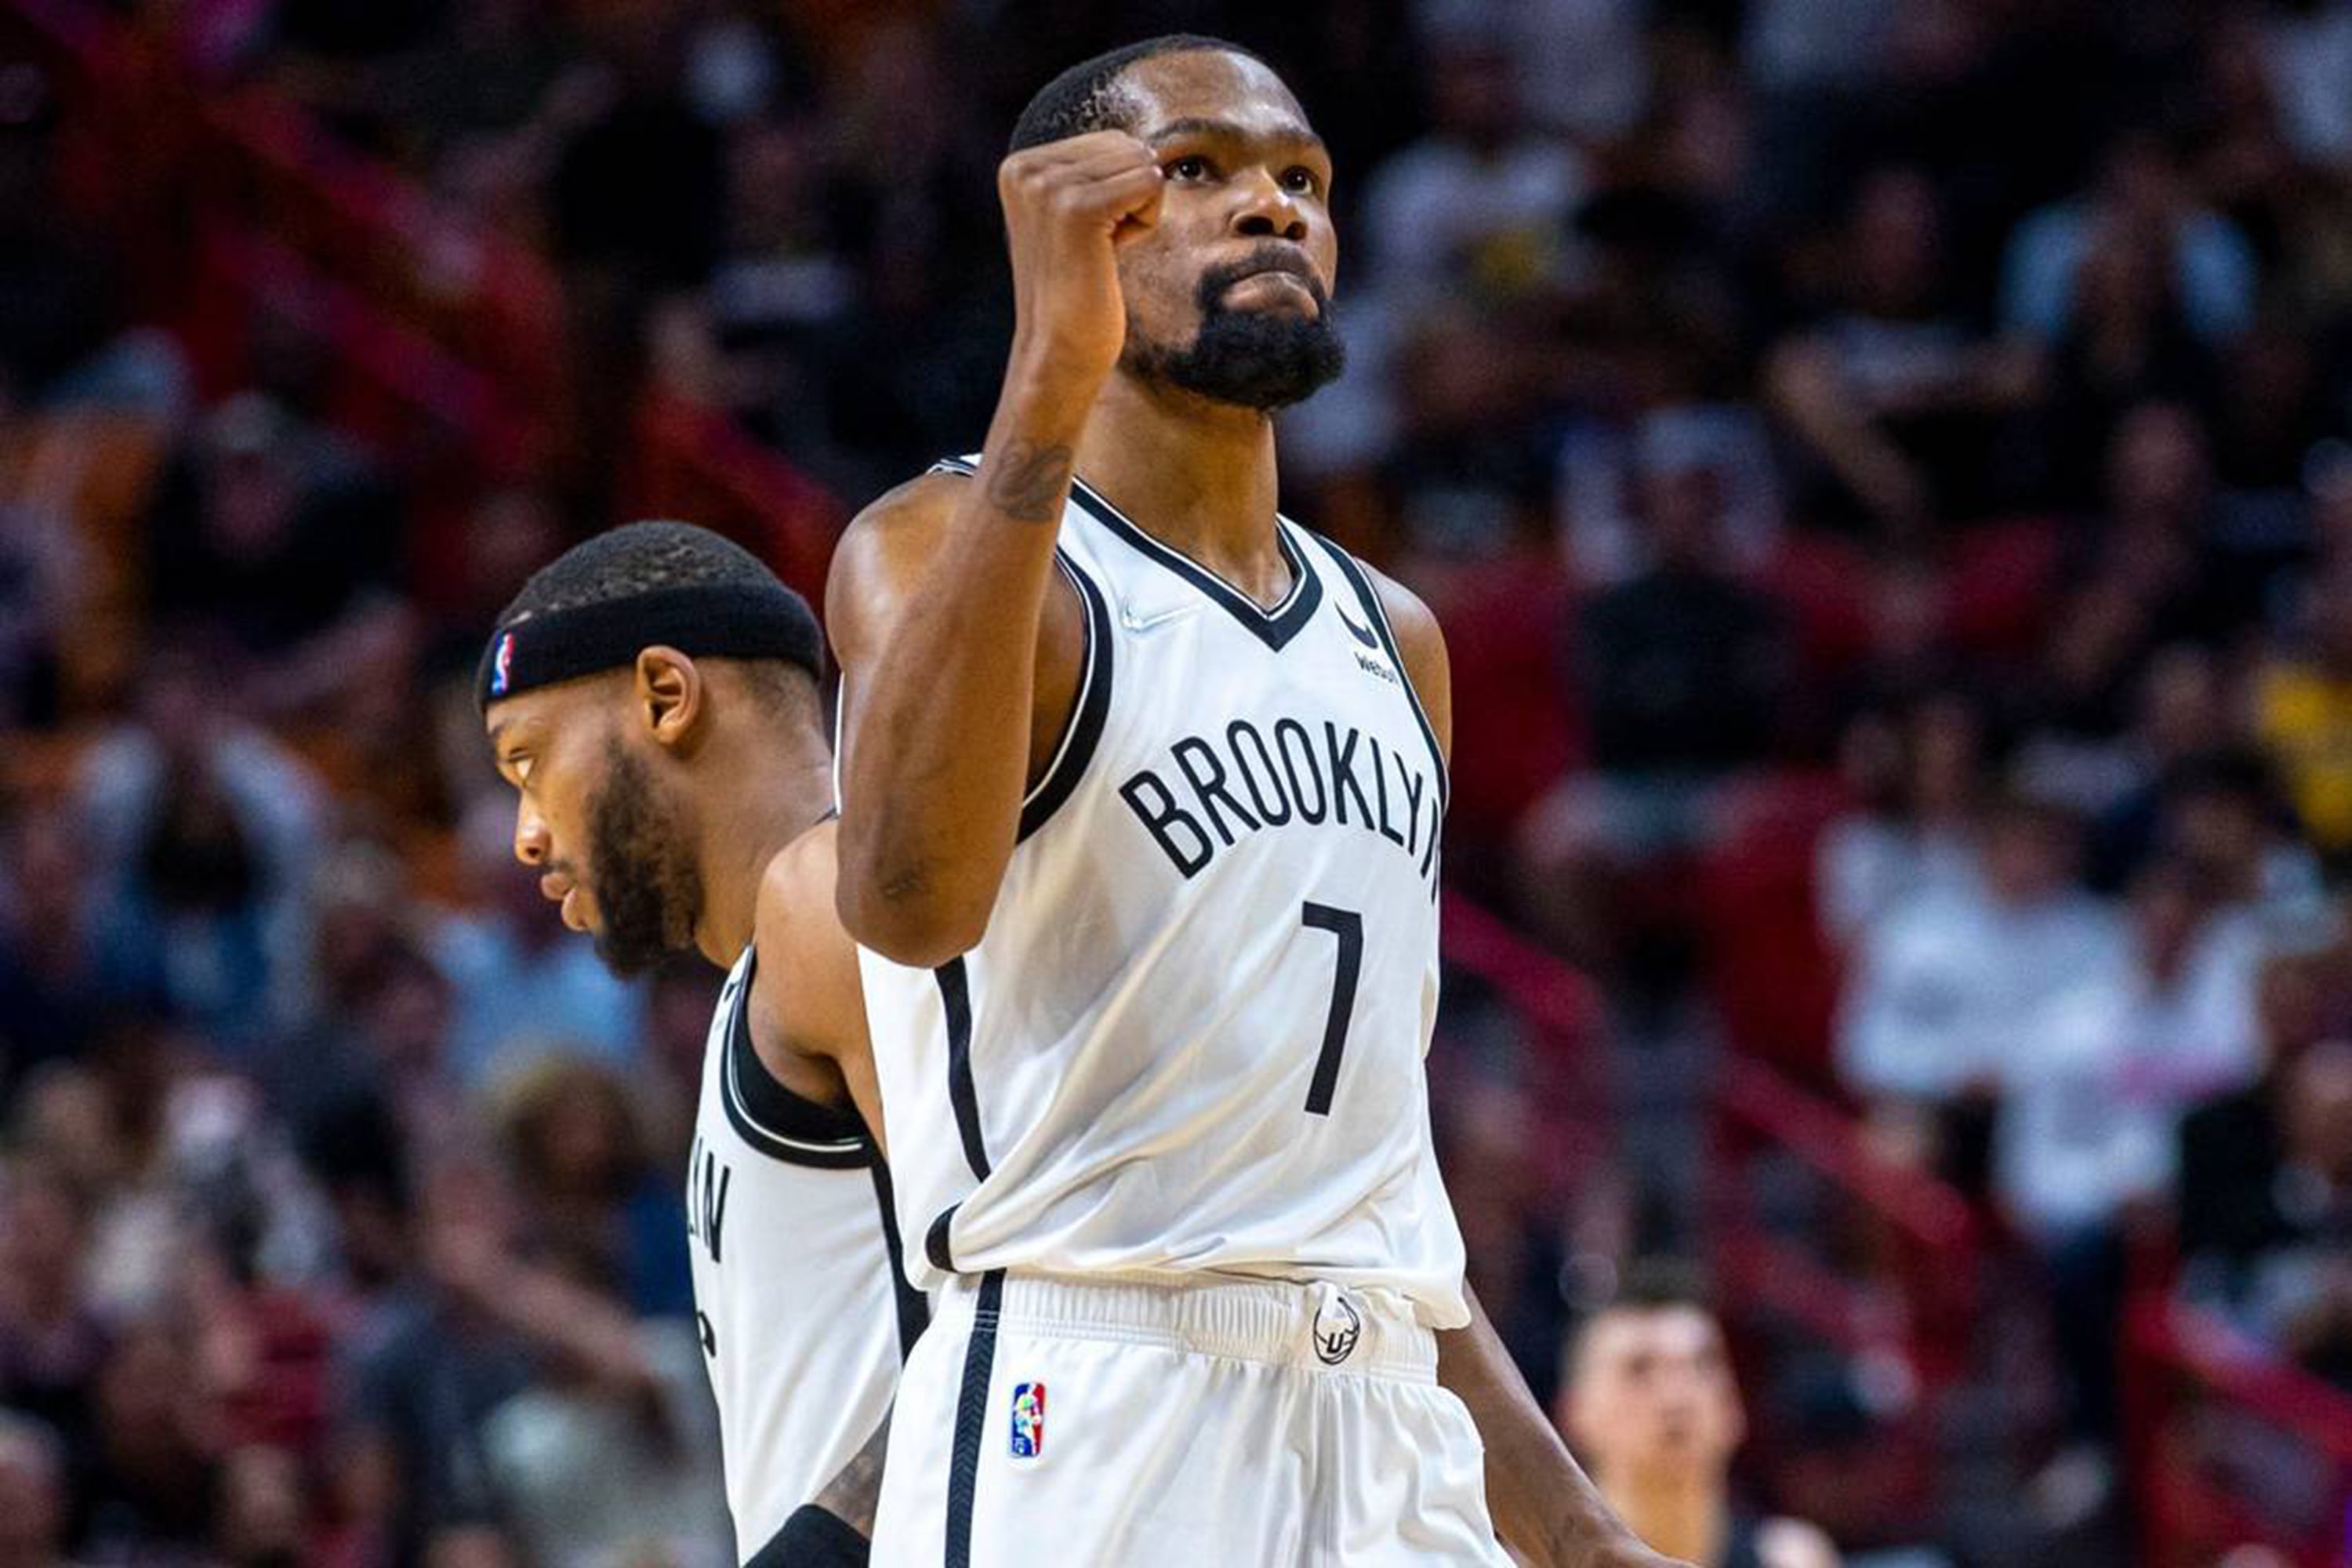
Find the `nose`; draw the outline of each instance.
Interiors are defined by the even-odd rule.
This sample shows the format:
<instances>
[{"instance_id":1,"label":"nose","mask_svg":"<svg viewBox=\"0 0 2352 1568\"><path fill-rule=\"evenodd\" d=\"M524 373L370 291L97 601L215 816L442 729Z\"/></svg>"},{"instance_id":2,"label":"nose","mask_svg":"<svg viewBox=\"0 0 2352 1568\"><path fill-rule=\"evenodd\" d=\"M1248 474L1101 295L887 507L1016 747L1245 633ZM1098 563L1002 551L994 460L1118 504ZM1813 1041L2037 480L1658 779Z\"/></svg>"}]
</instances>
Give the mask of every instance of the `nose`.
<instances>
[{"instance_id":1,"label":"nose","mask_svg":"<svg viewBox=\"0 0 2352 1568\"><path fill-rule=\"evenodd\" d=\"M1271 175L1261 170L1241 183L1244 195L1234 212L1234 227L1236 234L1248 238L1281 238L1295 244L1304 243L1308 233L1306 217L1297 202Z\"/></svg>"},{"instance_id":2,"label":"nose","mask_svg":"<svg viewBox=\"0 0 2352 1568\"><path fill-rule=\"evenodd\" d=\"M551 838L544 824L526 807L519 807L513 846L515 858L526 866L536 867L544 864L550 856Z\"/></svg>"}]
</instances>

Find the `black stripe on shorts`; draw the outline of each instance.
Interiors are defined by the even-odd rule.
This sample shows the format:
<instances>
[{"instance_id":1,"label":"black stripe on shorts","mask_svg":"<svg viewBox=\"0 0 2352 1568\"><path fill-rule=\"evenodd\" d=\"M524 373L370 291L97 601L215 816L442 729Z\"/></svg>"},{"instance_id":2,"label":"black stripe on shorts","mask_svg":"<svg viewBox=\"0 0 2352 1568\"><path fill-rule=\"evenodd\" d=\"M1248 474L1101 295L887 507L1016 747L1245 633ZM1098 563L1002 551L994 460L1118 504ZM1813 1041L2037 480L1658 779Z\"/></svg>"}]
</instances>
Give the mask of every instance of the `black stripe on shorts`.
<instances>
[{"instance_id":1,"label":"black stripe on shorts","mask_svg":"<svg viewBox=\"0 0 2352 1568\"><path fill-rule=\"evenodd\" d=\"M998 1268L982 1276L956 1414L946 1505L945 1568L970 1568L977 1477L987 1423L992 1366L1004 1279L1003 1271Z\"/></svg>"}]
</instances>

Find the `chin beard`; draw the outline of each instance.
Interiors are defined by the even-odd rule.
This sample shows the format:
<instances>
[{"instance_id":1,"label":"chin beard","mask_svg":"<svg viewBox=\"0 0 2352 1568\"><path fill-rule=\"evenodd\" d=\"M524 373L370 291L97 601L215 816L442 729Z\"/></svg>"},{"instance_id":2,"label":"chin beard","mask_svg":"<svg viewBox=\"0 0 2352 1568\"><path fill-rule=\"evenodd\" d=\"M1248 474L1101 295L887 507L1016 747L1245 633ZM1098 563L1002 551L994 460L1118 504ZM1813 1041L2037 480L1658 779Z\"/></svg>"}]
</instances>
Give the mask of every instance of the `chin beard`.
<instances>
[{"instance_id":1,"label":"chin beard","mask_svg":"<svg viewBox=\"0 0 2352 1568\"><path fill-rule=\"evenodd\" d=\"M1341 374L1346 360L1344 344L1334 323L1331 301L1318 281L1304 279L1318 306L1312 318L1280 312L1232 310L1223 300L1233 283L1265 267L1264 259L1254 258L1210 270L1202 279L1198 295L1202 324L1190 343L1180 348L1142 342L1131 324L1123 366L1140 381L1173 386L1218 403L1269 413L1301 402Z\"/></svg>"},{"instance_id":2,"label":"chin beard","mask_svg":"<svg viewBox=\"0 0 2352 1568\"><path fill-rule=\"evenodd\" d=\"M686 838L663 812L643 766L614 743L608 749L606 781L589 804L591 890L602 923L593 939L597 955L614 974L626 977L646 973L672 953L691 947L704 897L698 868L684 847Z\"/></svg>"}]
</instances>

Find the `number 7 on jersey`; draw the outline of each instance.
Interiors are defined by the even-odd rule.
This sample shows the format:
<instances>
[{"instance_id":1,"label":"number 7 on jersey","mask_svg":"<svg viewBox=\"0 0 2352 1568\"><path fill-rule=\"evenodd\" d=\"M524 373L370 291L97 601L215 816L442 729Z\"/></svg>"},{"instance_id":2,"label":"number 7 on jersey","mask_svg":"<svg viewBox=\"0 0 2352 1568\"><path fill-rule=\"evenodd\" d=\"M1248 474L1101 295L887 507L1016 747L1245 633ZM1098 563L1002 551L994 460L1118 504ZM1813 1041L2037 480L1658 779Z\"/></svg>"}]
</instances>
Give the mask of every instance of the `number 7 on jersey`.
<instances>
[{"instance_id":1,"label":"number 7 on jersey","mask_svg":"<svg viewBox=\"0 0 2352 1568\"><path fill-rule=\"evenodd\" d=\"M1302 920L1306 927L1331 931L1338 940L1334 984L1324 1036L1306 1103L1307 1114L1328 1116L1359 983L1363 942L1362 923L1360 913L1309 901L1304 903Z\"/></svg>"}]
</instances>

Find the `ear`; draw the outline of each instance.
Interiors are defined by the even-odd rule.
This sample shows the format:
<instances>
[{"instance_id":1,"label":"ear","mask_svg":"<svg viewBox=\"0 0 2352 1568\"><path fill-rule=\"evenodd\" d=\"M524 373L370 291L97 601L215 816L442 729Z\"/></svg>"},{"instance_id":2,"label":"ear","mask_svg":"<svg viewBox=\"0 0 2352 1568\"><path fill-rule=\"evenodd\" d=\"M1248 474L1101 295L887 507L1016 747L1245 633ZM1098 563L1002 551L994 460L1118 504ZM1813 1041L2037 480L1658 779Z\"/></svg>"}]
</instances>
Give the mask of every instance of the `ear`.
<instances>
[{"instance_id":1,"label":"ear","mask_svg":"<svg viewBox=\"0 0 2352 1568\"><path fill-rule=\"evenodd\" d=\"M663 644L641 649L634 668L635 707L656 743L672 751L682 747L697 732L706 714L707 686L702 673L689 656Z\"/></svg>"}]
</instances>

